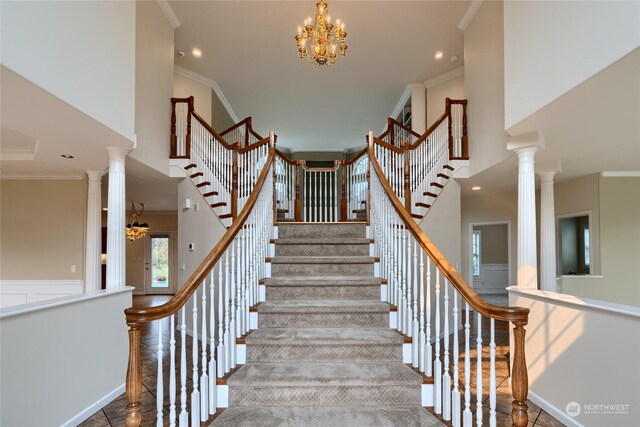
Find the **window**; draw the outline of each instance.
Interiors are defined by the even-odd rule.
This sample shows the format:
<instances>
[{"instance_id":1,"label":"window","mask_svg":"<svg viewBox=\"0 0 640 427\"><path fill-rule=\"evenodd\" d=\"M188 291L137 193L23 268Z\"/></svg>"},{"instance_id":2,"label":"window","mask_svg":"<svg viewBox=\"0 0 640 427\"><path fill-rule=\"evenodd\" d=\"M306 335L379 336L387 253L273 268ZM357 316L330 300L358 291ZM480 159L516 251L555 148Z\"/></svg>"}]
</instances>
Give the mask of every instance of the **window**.
<instances>
[{"instance_id":1,"label":"window","mask_svg":"<svg viewBox=\"0 0 640 427\"><path fill-rule=\"evenodd\" d=\"M474 278L480 276L480 270L481 256L480 252L481 244L480 240L481 240L481 230L473 230L472 251L473 274Z\"/></svg>"},{"instance_id":2,"label":"window","mask_svg":"<svg viewBox=\"0 0 640 427\"><path fill-rule=\"evenodd\" d=\"M587 275L591 274L591 255L592 257L591 242L592 235L590 228L590 217L589 213L580 213L563 216L558 219L557 235L558 241L558 272L562 275Z\"/></svg>"}]
</instances>

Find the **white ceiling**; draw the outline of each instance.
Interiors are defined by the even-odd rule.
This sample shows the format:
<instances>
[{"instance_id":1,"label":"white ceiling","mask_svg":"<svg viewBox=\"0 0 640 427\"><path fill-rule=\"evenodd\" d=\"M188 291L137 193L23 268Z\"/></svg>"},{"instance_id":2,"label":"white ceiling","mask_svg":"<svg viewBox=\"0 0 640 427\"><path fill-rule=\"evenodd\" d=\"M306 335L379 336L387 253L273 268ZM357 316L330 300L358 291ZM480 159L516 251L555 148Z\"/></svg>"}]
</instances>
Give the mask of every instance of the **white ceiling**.
<instances>
[{"instance_id":1,"label":"white ceiling","mask_svg":"<svg viewBox=\"0 0 640 427\"><path fill-rule=\"evenodd\" d=\"M109 146L129 147L130 142L124 137L3 66L0 69L0 85L2 92L0 108L1 114L1 155L0 168L2 177L82 177L87 170L105 170L108 165L108 154L104 147ZM62 159L61 154L74 155L73 159Z\"/></svg>"},{"instance_id":2,"label":"white ceiling","mask_svg":"<svg viewBox=\"0 0 640 427\"><path fill-rule=\"evenodd\" d=\"M169 1L182 25L175 31L175 49L188 53L182 58L176 56L176 64L215 80L239 118L252 116L254 126L261 135L273 129L278 135L278 144L299 151L328 151L363 145L367 131L380 132L408 84L435 77L462 65L463 51L463 33L456 27L464 15L471 1L334 1L328 1L331 17L342 19L346 24L348 50L345 58L341 58L331 67L317 67L299 59L295 41L296 27L315 12L315 1ZM194 47L201 49L204 55L198 59L189 54ZM433 57L436 50L442 50L446 57L438 62ZM453 54L460 58L456 63L449 60Z\"/></svg>"}]
</instances>

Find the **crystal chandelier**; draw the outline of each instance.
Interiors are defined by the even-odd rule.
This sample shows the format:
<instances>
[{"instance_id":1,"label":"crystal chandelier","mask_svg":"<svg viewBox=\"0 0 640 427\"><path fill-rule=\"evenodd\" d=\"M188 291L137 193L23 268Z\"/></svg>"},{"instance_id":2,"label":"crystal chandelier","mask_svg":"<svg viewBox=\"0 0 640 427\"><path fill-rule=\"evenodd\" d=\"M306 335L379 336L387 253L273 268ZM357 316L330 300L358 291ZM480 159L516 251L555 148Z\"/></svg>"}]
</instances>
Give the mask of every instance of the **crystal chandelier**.
<instances>
[{"instance_id":1,"label":"crystal chandelier","mask_svg":"<svg viewBox=\"0 0 640 427\"><path fill-rule=\"evenodd\" d=\"M139 212L135 209L134 203L132 200L132 208L130 213L128 216L128 223L125 230L126 236L128 240L133 241L143 238L149 231L149 227L147 223L140 224L138 221L138 217L142 215L145 205L144 203L139 203L141 208Z\"/></svg>"},{"instance_id":2,"label":"crystal chandelier","mask_svg":"<svg viewBox=\"0 0 640 427\"><path fill-rule=\"evenodd\" d=\"M306 19L303 27L299 26L297 30L298 34L295 37L301 59L307 58L308 62L313 63L317 66L326 65L332 65L336 61L338 47L343 57L346 55L347 46L345 42L347 34L344 30L345 24L338 19L335 26L331 23L331 18L328 14L328 5L324 0L320 0L316 5L316 14L314 26L311 18Z\"/></svg>"}]
</instances>

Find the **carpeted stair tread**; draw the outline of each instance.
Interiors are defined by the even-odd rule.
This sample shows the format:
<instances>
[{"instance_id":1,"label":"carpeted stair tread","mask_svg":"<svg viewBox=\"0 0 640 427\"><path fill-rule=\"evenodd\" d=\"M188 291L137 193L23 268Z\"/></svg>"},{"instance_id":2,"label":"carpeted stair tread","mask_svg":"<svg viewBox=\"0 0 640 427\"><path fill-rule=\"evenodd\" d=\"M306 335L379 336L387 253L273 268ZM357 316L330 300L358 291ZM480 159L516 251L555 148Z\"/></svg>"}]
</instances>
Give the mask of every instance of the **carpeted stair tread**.
<instances>
[{"instance_id":1,"label":"carpeted stair tread","mask_svg":"<svg viewBox=\"0 0 640 427\"><path fill-rule=\"evenodd\" d=\"M269 329L258 329L254 331L246 337L246 344L290 344L309 345L316 342L318 345L341 344L403 344L403 337L392 329L376 328L271 328Z\"/></svg>"},{"instance_id":2,"label":"carpeted stair tread","mask_svg":"<svg viewBox=\"0 0 640 427\"><path fill-rule=\"evenodd\" d=\"M294 223L290 224L278 224L278 238L293 238L336 237L354 237L361 238L366 237L366 223L314 223Z\"/></svg>"},{"instance_id":3,"label":"carpeted stair tread","mask_svg":"<svg viewBox=\"0 0 640 427\"><path fill-rule=\"evenodd\" d=\"M211 425L217 427L323 427L331 426L336 427L422 427L443 426L444 424L426 410L419 406L402 406L390 407L384 406L370 407L362 406L358 407L340 406L308 407L293 407L289 406L271 407L257 406L259 407L239 407L226 409Z\"/></svg>"},{"instance_id":4,"label":"carpeted stair tread","mask_svg":"<svg viewBox=\"0 0 640 427\"><path fill-rule=\"evenodd\" d=\"M380 278L377 278L369 276L305 276L301 277L293 276L286 276L282 277L273 277L265 279L265 286L299 286L303 287L308 286L379 286L381 283Z\"/></svg>"},{"instance_id":5,"label":"carpeted stair tread","mask_svg":"<svg viewBox=\"0 0 640 427\"><path fill-rule=\"evenodd\" d=\"M356 237L337 237L339 238L331 237L305 237L303 238L280 238L275 240L275 245L367 245L371 243L371 239Z\"/></svg>"},{"instance_id":6,"label":"carpeted stair tread","mask_svg":"<svg viewBox=\"0 0 640 427\"><path fill-rule=\"evenodd\" d=\"M369 387L386 385L405 386L420 386L423 381L422 376L412 370L401 362L355 363L314 363L246 363L228 379L227 384L233 386L268 387L288 386L303 387L347 386L365 386Z\"/></svg>"},{"instance_id":7,"label":"carpeted stair tread","mask_svg":"<svg viewBox=\"0 0 640 427\"><path fill-rule=\"evenodd\" d=\"M274 300L270 301L266 301L258 305L258 313L355 313L388 313L390 309L389 304L380 301L360 300Z\"/></svg>"},{"instance_id":8,"label":"carpeted stair tread","mask_svg":"<svg viewBox=\"0 0 640 427\"><path fill-rule=\"evenodd\" d=\"M374 262L374 258L367 256L278 256L271 258L271 264L370 264Z\"/></svg>"}]
</instances>

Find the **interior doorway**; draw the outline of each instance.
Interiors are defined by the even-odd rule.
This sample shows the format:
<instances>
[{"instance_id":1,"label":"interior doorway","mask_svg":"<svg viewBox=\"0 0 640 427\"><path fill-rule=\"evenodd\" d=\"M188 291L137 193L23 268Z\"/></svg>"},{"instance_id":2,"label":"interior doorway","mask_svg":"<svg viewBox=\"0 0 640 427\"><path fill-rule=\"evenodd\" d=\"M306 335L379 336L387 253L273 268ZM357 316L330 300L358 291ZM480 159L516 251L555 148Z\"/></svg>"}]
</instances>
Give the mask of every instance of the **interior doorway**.
<instances>
[{"instance_id":1,"label":"interior doorway","mask_svg":"<svg viewBox=\"0 0 640 427\"><path fill-rule=\"evenodd\" d=\"M152 232L148 234L147 244L145 250L145 294L174 294L176 289L175 254L175 233L170 232L164 233L156 232Z\"/></svg>"},{"instance_id":2,"label":"interior doorway","mask_svg":"<svg viewBox=\"0 0 640 427\"><path fill-rule=\"evenodd\" d=\"M470 238L469 247L469 276L472 280L474 290L480 294L506 294L506 287L510 286L511 268L511 226L510 221L498 221L494 222L469 223L469 234Z\"/></svg>"}]
</instances>

